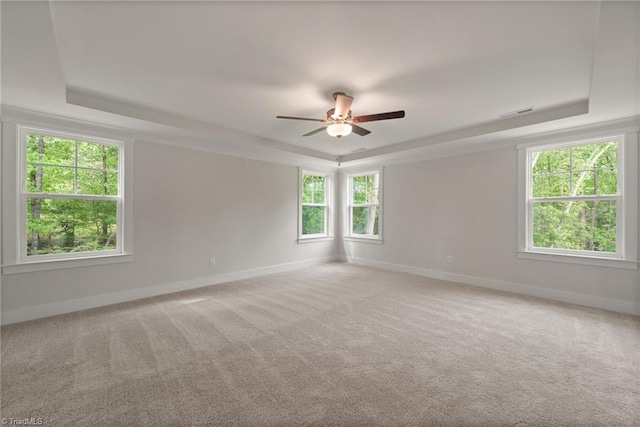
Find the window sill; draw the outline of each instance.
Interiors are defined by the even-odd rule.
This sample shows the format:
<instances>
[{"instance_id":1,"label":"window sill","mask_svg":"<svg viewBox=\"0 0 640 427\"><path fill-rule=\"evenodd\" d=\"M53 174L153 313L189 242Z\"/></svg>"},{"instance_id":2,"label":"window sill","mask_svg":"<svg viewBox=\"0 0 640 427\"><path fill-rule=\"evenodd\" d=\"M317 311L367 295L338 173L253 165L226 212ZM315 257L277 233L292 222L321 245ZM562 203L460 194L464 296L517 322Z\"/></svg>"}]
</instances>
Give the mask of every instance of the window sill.
<instances>
[{"instance_id":1,"label":"window sill","mask_svg":"<svg viewBox=\"0 0 640 427\"><path fill-rule=\"evenodd\" d=\"M379 237L374 237L354 236L344 236L343 239L345 241L359 242L366 243L378 244L382 244L382 239Z\"/></svg>"},{"instance_id":2,"label":"window sill","mask_svg":"<svg viewBox=\"0 0 640 427\"><path fill-rule=\"evenodd\" d=\"M558 254L541 252L527 251L518 251L518 258L537 260L586 265L634 270L638 269L638 260L628 260L616 258L597 257L587 256L583 256L568 254Z\"/></svg>"},{"instance_id":3,"label":"window sill","mask_svg":"<svg viewBox=\"0 0 640 427\"><path fill-rule=\"evenodd\" d=\"M2 266L2 274L4 275L53 270L74 268L98 265L121 263L133 261L133 254L118 254L116 255L107 255L87 257L66 259L32 261L16 264Z\"/></svg>"},{"instance_id":4,"label":"window sill","mask_svg":"<svg viewBox=\"0 0 640 427\"><path fill-rule=\"evenodd\" d=\"M301 244L304 243L310 243L317 242L330 241L334 240L334 236L322 235L320 236L302 236L297 239L297 243Z\"/></svg>"}]
</instances>

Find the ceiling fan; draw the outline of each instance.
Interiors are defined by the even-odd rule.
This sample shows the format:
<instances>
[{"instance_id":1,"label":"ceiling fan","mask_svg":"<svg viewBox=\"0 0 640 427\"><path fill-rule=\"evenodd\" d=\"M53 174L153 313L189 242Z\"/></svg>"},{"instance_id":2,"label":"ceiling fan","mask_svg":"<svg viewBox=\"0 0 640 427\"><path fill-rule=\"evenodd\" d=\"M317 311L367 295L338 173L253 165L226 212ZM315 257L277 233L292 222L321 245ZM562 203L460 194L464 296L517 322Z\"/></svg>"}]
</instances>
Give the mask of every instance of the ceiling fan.
<instances>
[{"instance_id":1,"label":"ceiling fan","mask_svg":"<svg viewBox=\"0 0 640 427\"><path fill-rule=\"evenodd\" d=\"M324 123L323 126L305 134L303 136L310 136L320 132L326 129L329 135L339 138L350 134L352 131L361 136L366 136L371 132L355 124L360 123L401 118L405 117L405 110L353 117L350 108L354 98L342 92L336 92L332 95L336 102L335 108L328 110L326 114L326 119L303 118L299 117L283 116L276 116L280 119L286 119L312 121Z\"/></svg>"}]
</instances>

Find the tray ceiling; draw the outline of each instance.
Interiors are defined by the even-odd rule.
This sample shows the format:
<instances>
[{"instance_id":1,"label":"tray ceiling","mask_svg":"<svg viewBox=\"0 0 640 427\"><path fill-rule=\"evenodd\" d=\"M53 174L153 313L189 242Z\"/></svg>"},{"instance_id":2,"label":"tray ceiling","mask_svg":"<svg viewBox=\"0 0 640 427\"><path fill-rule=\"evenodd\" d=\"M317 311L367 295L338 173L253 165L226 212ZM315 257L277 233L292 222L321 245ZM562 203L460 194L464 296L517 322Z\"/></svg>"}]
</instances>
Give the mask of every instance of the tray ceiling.
<instances>
[{"instance_id":1,"label":"tray ceiling","mask_svg":"<svg viewBox=\"0 0 640 427\"><path fill-rule=\"evenodd\" d=\"M44 4L23 5L2 3L3 83L10 86L2 102L32 109L39 98L26 88L37 75L55 82L56 90L40 96L63 98L43 101L39 105L51 105L52 113L83 115L81 106L111 113L107 121L154 130L152 123L191 133L232 138L241 134L244 142L329 159L336 155L356 158L507 131L506 135L522 135L563 125L555 119L576 116L565 123L578 124L633 115L637 93L618 103L617 117L606 117L605 108L593 105L595 101L613 104L605 95L598 98L597 90L610 85L610 73L634 63L634 38L607 26L625 7L636 12L636 5L590 2L116 2L53 2ZM405 119L366 124L373 133L365 137L353 135L338 140L322 133L304 139L301 135L317 127L312 123L276 120L276 114L322 118L333 105L331 94L339 89L355 97L351 110L358 115L405 109ZM606 61L610 49L627 50L628 63L609 62L604 71L597 71L598 62ZM508 122L499 115L531 106L536 107L529 120ZM38 52L53 68L25 74L20 68L38 64ZM36 17L49 21L41 27L31 25L31 33L17 26ZM5 66L6 60L19 53L35 58L14 58L20 63ZM37 51L20 50L20 44L37 46ZM637 24L637 16L627 22L627 31Z\"/></svg>"}]
</instances>

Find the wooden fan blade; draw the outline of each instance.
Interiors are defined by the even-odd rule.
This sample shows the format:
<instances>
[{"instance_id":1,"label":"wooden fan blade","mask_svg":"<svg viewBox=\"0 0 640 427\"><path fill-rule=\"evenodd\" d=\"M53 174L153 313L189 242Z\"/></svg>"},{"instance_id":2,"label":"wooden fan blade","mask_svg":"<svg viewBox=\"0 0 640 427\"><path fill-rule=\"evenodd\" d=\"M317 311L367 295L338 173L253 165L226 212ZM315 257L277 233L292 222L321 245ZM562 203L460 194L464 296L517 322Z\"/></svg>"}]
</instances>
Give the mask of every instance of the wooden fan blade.
<instances>
[{"instance_id":1,"label":"wooden fan blade","mask_svg":"<svg viewBox=\"0 0 640 427\"><path fill-rule=\"evenodd\" d=\"M375 121L393 119L401 118L405 117L405 110L398 111L385 113L369 115L354 117L352 120L353 123L359 123Z\"/></svg>"},{"instance_id":2,"label":"wooden fan blade","mask_svg":"<svg viewBox=\"0 0 640 427\"><path fill-rule=\"evenodd\" d=\"M352 132L357 134L361 136L365 136L371 133L371 132L359 126L352 124L351 123L352 128Z\"/></svg>"},{"instance_id":3,"label":"wooden fan blade","mask_svg":"<svg viewBox=\"0 0 640 427\"><path fill-rule=\"evenodd\" d=\"M325 127L321 127L321 128L316 129L303 135L303 137L310 136L320 132L326 129Z\"/></svg>"},{"instance_id":4,"label":"wooden fan blade","mask_svg":"<svg viewBox=\"0 0 640 427\"><path fill-rule=\"evenodd\" d=\"M327 121L323 119L303 118L299 117L283 116L276 116L276 118L283 119L299 120L308 121L313 121L325 123Z\"/></svg>"},{"instance_id":5,"label":"wooden fan blade","mask_svg":"<svg viewBox=\"0 0 640 427\"><path fill-rule=\"evenodd\" d=\"M353 97L339 93L335 93L336 105L334 114L343 118L345 118L348 116L351 105L353 101Z\"/></svg>"}]
</instances>

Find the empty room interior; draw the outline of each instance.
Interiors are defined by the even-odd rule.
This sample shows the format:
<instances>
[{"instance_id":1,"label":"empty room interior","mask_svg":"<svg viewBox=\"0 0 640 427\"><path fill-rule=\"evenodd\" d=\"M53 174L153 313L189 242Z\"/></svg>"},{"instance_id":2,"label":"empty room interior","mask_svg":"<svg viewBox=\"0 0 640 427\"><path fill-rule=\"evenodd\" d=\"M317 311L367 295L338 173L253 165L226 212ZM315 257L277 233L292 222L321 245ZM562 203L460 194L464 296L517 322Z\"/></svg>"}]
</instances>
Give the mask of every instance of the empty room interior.
<instances>
[{"instance_id":1,"label":"empty room interior","mask_svg":"<svg viewBox=\"0 0 640 427\"><path fill-rule=\"evenodd\" d=\"M35 1L1 1L1 146L0 420L3 425L85 426L297 425L586 426L640 426L640 288L639 257L640 3L633 1L377 1Z\"/></svg>"}]
</instances>

